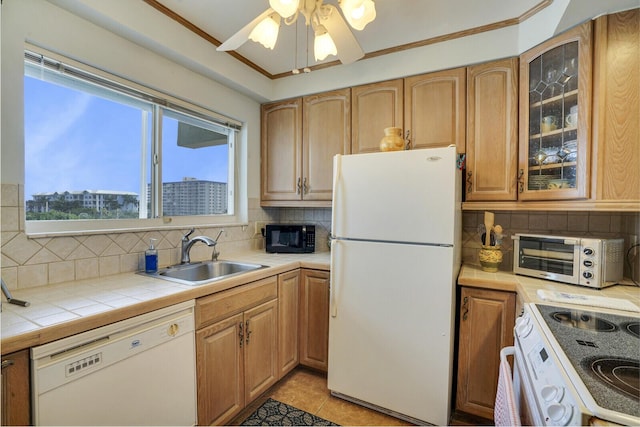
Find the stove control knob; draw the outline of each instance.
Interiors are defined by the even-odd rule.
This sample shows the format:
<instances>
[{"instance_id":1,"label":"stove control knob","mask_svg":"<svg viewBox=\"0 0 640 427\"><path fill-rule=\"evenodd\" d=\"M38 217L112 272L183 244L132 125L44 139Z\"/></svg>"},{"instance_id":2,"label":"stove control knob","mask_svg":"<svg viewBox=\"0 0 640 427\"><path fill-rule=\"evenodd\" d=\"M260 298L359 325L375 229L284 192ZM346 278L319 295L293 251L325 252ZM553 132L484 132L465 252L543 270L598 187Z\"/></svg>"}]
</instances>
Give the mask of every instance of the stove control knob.
<instances>
[{"instance_id":1,"label":"stove control knob","mask_svg":"<svg viewBox=\"0 0 640 427\"><path fill-rule=\"evenodd\" d=\"M547 411L549 419L555 425L566 425L570 422L573 415L573 408L571 405L567 405L559 403L554 403L547 408Z\"/></svg>"},{"instance_id":2,"label":"stove control knob","mask_svg":"<svg viewBox=\"0 0 640 427\"><path fill-rule=\"evenodd\" d=\"M545 385L541 391L541 396L546 402L550 402L554 401L558 402L561 401L564 393L564 388L552 385Z\"/></svg>"},{"instance_id":3,"label":"stove control knob","mask_svg":"<svg viewBox=\"0 0 640 427\"><path fill-rule=\"evenodd\" d=\"M522 321L518 322L520 323L516 325L516 333L518 337L522 337L523 338L528 336L531 332L533 328L533 326L529 317L526 318L522 317Z\"/></svg>"},{"instance_id":4,"label":"stove control knob","mask_svg":"<svg viewBox=\"0 0 640 427\"><path fill-rule=\"evenodd\" d=\"M588 267L592 267L593 265L593 261L589 260L584 260L583 263L584 266Z\"/></svg>"},{"instance_id":5,"label":"stove control knob","mask_svg":"<svg viewBox=\"0 0 640 427\"><path fill-rule=\"evenodd\" d=\"M585 271L583 274L584 278L589 279L593 278L593 273L589 271Z\"/></svg>"},{"instance_id":6,"label":"stove control knob","mask_svg":"<svg viewBox=\"0 0 640 427\"><path fill-rule=\"evenodd\" d=\"M592 255L594 254L594 250L591 248L584 248L583 253L586 255Z\"/></svg>"}]
</instances>

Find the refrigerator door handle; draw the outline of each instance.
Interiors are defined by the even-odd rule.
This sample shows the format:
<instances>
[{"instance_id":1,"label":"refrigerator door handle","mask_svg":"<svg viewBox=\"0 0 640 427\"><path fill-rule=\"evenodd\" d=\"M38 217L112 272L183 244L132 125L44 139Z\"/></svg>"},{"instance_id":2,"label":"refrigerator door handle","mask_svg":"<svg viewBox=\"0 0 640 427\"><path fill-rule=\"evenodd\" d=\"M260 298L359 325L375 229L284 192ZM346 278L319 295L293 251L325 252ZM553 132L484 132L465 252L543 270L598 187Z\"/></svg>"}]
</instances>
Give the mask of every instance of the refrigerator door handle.
<instances>
[{"instance_id":1,"label":"refrigerator door handle","mask_svg":"<svg viewBox=\"0 0 640 427\"><path fill-rule=\"evenodd\" d=\"M338 199L338 192L339 182L341 178L342 156L341 154L337 154L334 156L333 185L333 195L332 218L332 230L335 230L336 222L336 213L337 211L336 206L336 202ZM335 233L331 233L335 239Z\"/></svg>"},{"instance_id":2,"label":"refrigerator door handle","mask_svg":"<svg viewBox=\"0 0 640 427\"><path fill-rule=\"evenodd\" d=\"M337 239L332 241L332 245L331 256L332 260L330 274L330 314L332 318L337 317L336 287L337 283L334 278L335 272L337 269L337 263L339 260L337 259L339 246L342 244L341 240Z\"/></svg>"}]
</instances>

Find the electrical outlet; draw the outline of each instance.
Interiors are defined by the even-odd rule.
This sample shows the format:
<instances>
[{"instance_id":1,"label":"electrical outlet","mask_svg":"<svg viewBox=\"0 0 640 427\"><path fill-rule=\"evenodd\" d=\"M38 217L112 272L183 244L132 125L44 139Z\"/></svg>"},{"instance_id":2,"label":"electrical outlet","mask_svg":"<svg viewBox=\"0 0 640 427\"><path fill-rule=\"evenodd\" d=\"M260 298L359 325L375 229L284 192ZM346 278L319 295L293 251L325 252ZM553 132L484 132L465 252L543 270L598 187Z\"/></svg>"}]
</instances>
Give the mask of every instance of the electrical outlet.
<instances>
[{"instance_id":1,"label":"electrical outlet","mask_svg":"<svg viewBox=\"0 0 640 427\"><path fill-rule=\"evenodd\" d=\"M255 235L261 235L262 233L261 229L265 228L266 224L266 222L264 221L256 221L255 224L255 229L254 231Z\"/></svg>"}]
</instances>

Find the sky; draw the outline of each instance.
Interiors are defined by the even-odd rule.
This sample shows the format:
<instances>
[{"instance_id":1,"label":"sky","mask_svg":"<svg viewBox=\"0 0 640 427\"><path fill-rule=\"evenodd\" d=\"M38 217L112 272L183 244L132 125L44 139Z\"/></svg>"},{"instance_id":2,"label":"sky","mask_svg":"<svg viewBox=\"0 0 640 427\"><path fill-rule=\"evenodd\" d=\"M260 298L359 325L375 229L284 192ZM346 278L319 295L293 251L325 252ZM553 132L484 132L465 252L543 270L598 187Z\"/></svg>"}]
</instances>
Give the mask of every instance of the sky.
<instances>
[{"instance_id":1,"label":"sky","mask_svg":"<svg viewBox=\"0 0 640 427\"><path fill-rule=\"evenodd\" d=\"M88 190L113 190L140 193L140 176L142 165L142 114L140 109L40 80L25 76L25 197L28 201L34 193L44 192ZM176 146L177 121L166 117L163 122L163 182L181 181L185 176L205 180L227 182L227 145L194 149ZM150 165L150 154L147 148L146 166Z\"/></svg>"}]
</instances>

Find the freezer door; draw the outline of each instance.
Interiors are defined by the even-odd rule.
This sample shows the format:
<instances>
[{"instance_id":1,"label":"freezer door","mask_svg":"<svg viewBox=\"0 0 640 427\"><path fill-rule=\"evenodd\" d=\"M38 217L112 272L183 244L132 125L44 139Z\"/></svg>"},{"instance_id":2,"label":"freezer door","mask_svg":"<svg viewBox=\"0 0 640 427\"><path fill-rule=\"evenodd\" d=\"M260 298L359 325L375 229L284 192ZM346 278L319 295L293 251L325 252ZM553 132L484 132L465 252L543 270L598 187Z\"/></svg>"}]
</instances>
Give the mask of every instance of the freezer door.
<instances>
[{"instance_id":1,"label":"freezer door","mask_svg":"<svg viewBox=\"0 0 640 427\"><path fill-rule=\"evenodd\" d=\"M334 160L334 187L332 235L338 237L372 240L453 244L457 237L461 212L460 172L457 168L455 147L336 156Z\"/></svg>"},{"instance_id":2,"label":"freezer door","mask_svg":"<svg viewBox=\"0 0 640 427\"><path fill-rule=\"evenodd\" d=\"M453 350L455 277L457 269L453 267L455 248L352 241L334 241L332 248L331 315L330 314L328 384L330 390L436 425L447 425L449 421Z\"/></svg>"}]
</instances>

